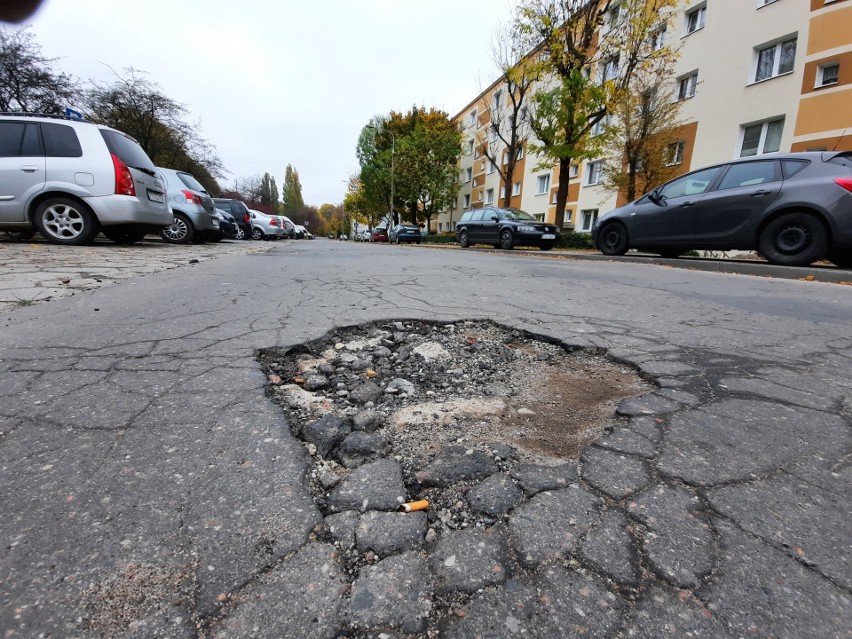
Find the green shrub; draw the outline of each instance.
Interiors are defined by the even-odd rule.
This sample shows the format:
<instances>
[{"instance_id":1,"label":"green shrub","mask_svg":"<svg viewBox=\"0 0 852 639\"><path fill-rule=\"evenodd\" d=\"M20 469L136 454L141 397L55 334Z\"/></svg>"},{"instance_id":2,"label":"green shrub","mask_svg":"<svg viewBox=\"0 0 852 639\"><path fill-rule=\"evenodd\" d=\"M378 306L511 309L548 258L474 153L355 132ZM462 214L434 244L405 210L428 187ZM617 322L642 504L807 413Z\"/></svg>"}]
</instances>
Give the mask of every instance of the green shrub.
<instances>
[{"instance_id":1,"label":"green shrub","mask_svg":"<svg viewBox=\"0 0 852 639\"><path fill-rule=\"evenodd\" d=\"M447 234L435 235L432 234L428 235L421 235L421 243L451 244L457 242L454 234Z\"/></svg>"},{"instance_id":2,"label":"green shrub","mask_svg":"<svg viewBox=\"0 0 852 639\"><path fill-rule=\"evenodd\" d=\"M592 242L591 233L578 233L570 232L561 234L561 239L558 245L560 248L573 249L594 249L595 247Z\"/></svg>"}]
</instances>

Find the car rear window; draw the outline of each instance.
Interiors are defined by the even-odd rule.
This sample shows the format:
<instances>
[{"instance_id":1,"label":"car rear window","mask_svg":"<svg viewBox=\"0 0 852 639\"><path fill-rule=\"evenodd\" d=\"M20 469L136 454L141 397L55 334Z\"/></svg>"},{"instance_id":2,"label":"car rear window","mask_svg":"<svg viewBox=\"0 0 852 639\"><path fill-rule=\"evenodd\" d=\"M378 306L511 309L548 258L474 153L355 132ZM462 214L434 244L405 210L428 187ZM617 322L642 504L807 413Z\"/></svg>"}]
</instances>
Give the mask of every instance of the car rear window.
<instances>
[{"instance_id":1,"label":"car rear window","mask_svg":"<svg viewBox=\"0 0 852 639\"><path fill-rule=\"evenodd\" d=\"M43 155L38 135L37 123L7 121L0 123L0 157L31 157Z\"/></svg>"},{"instance_id":2,"label":"car rear window","mask_svg":"<svg viewBox=\"0 0 852 639\"><path fill-rule=\"evenodd\" d=\"M79 140L75 131L71 126L53 123L41 123L45 149L45 155L49 157L82 157L83 153Z\"/></svg>"},{"instance_id":3,"label":"car rear window","mask_svg":"<svg viewBox=\"0 0 852 639\"><path fill-rule=\"evenodd\" d=\"M180 179L186 187L192 190L206 193L206 189L190 174L183 172L177 172L177 174Z\"/></svg>"},{"instance_id":4,"label":"car rear window","mask_svg":"<svg viewBox=\"0 0 852 639\"><path fill-rule=\"evenodd\" d=\"M852 169L852 153L841 153L828 160L828 163L836 164L847 168Z\"/></svg>"},{"instance_id":5,"label":"car rear window","mask_svg":"<svg viewBox=\"0 0 852 639\"><path fill-rule=\"evenodd\" d=\"M110 152L118 157L126 164L131 167L147 170L151 172L155 172L155 166L140 145L131 138L123 134L113 130L105 129L100 129L101 134Z\"/></svg>"}]
</instances>

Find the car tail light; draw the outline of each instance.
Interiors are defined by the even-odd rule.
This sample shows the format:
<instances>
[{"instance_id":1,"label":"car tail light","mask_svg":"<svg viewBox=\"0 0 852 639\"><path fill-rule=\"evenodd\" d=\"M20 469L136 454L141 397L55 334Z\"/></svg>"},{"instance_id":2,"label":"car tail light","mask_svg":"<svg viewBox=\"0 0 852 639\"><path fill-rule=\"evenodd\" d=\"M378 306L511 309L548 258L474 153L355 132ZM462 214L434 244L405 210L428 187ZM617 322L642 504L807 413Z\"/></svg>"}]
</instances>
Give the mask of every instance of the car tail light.
<instances>
[{"instance_id":1,"label":"car tail light","mask_svg":"<svg viewBox=\"0 0 852 639\"><path fill-rule=\"evenodd\" d=\"M187 202L200 205L203 203L201 197L188 190L182 190L183 195L186 197Z\"/></svg>"},{"instance_id":2,"label":"car tail light","mask_svg":"<svg viewBox=\"0 0 852 639\"><path fill-rule=\"evenodd\" d=\"M114 166L115 176L115 194L119 194L132 196L136 195L134 180L125 162L116 155L112 153L112 158Z\"/></svg>"},{"instance_id":3,"label":"car tail light","mask_svg":"<svg viewBox=\"0 0 852 639\"><path fill-rule=\"evenodd\" d=\"M836 178L835 181L838 185L850 192L852 192L852 178Z\"/></svg>"},{"instance_id":4,"label":"car tail light","mask_svg":"<svg viewBox=\"0 0 852 639\"><path fill-rule=\"evenodd\" d=\"M278 224L277 220L273 219L271 219L270 222L270 226L278 226Z\"/></svg>"},{"instance_id":5,"label":"car tail light","mask_svg":"<svg viewBox=\"0 0 852 639\"><path fill-rule=\"evenodd\" d=\"M244 217L244 223L247 225L251 224L250 223L250 218L248 213L246 213Z\"/></svg>"}]
</instances>

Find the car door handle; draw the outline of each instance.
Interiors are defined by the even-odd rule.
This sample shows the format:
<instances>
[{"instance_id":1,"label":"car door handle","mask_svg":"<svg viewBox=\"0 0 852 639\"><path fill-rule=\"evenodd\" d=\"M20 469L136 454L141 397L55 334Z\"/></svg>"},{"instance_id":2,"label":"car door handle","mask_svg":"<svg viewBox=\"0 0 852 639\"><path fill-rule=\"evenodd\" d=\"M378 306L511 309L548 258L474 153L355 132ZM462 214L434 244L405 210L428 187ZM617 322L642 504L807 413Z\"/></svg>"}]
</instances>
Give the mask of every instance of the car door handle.
<instances>
[{"instance_id":1,"label":"car door handle","mask_svg":"<svg viewBox=\"0 0 852 639\"><path fill-rule=\"evenodd\" d=\"M753 197L761 197L767 194L769 192L765 190L759 190L754 192L750 195Z\"/></svg>"},{"instance_id":2,"label":"car door handle","mask_svg":"<svg viewBox=\"0 0 852 639\"><path fill-rule=\"evenodd\" d=\"M684 208L688 207L693 206L694 202L688 201L690 202L685 202L680 205L680 208Z\"/></svg>"},{"instance_id":3,"label":"car door handle","mask_svg":"<svg viewBox=\"0 0 852 639\"><path fill-rule=\"evenodd\" d=\"M37 171L39 167L35 165L24 165L19 167L22 172L29 173L33 173Z\"/></svg>"}]
</instances>

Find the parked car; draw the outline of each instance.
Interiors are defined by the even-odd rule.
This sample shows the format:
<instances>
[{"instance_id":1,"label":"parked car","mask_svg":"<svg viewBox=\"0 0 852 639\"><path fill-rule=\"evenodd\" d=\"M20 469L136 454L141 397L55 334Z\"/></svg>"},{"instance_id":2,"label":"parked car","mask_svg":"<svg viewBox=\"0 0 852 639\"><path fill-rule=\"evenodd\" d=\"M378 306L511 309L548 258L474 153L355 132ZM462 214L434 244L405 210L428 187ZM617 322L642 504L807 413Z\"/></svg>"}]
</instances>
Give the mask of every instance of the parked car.
<instances>
[{"instance_id":1,"label":"parked car","mask_svg":"<svg viewBox=\"0 0 852 639\"><path fill-rule=\"evenodd\" d=\"M219 229L213 232L210 238L211 241L218 242L224 239L237 239L237 230L238 226L236 221L230 213L214 207L214 215L219 219Z\"/></svg>"},{"instance_id":2,"label":"parked car","mask_svg":"<svg viewBox=\"0 0 852 639\"><path fill-rule=\"evenodd\" d=\"M260 211L249 209L249 215L252 225L251 238L255 240L273 240L282 238L285 234L285 230L283 225L283 221L279 219L279 216L266 214Z\"/></svg>"},{"instance_id":3,"label":"parked car","mask_svg":"<svg viewBox=\"0 0 852 639\"><path fill-rule=\"evenodd\" d=\"M73 245L87 244L100 232L115 242L135 242L173 222L163 185L150 158L134 139L117 130L90 122L58 116L2 113L0 117L0 230L17 231L30 238L37 230L51 243Z\"/></svg>"},{"instance_id":4,"label":"parked car","mask_svg":"<svg viewBox=\"0 0 852 639\"><path fill-rule=\"evenodd\" d=\"M161 167L157 167L157 171L166 189L168 202L172 209L174 219L172 224L160 230L160 235L164 241L172 243L188 243L194 240L209 240L219 228L219 219L214 213L213 201L209 194L199 182L189 173Z\"/></svg>"},{"instance_id":5,"label":"parked car","mask_svg":"<svg viewBox=\"0 0 852 639\"><path fill-rule=\"evenodd\" d=\"M466 211L456 226L456 237L461 247L466 248L474 244L489 244L502 249L511 249L515 246L536 246L545 251L553 248L561 237L555 225L537 221L533 216L519 209L489 208L491 207Z\"/></svg>"},{"instance_id":6,"label":"parked car","mask_svg":"<svg viewBox=\"0 0 852 639\"><path fill-rule=\"evenodd\" d=\"M421 239L420 229L418 226L409 224L398 224L390 229L388 233L388 242L398 244L404 242L410 243L415 242L420 245Z\"/></svg>"},{"instance_id":7,"label":"parked car","mask_svg":"<svg viewBox=\"0 0 852 639\"><path fill-rule=\"evenodd\" d=\"M247 239L251 237L251 232L252 228L248 208L245 203L239 200L220 198L214 198L213 201L215 207L224 211L232 215L238 226L235 239Z\"/></svg>"},{"instance_id":8,"label":"parked car","mask_svg":"<svg viewBox=\"0 0 852 639\"><path fill-rule=\"evenodd\" d=\"M386 228L382 227L378 227L373 230L370 241L375 242L388 242L388 233Z\"/></svg>"},{"instance_id":9,"label":"parked car","mask_svg":"<svg viewBox=\"0 0 852 639\"><path fill-rule=\"evenodd\" d=\"M308 230L305 226L301 225L295 225L296 232L299 239L314 239L314 236Z\"/></svg>"},{"instance_id":10,"label":"parked car","mask_svg":"<svg viewBox=\"0 0 852 639\"><path fill-rule=\"evenodd\" d=\"M608 255L621 255L631 248L643 249L669 256L676 256L690 249L733 250L757 250L770 263L784 265L806 265L826 257L840 267L852 267L852 152L808 152L758 156L703 168L672 180L633 202L610 212L600 218L592 229L592 238L599 250Z\"/></svg>"}]
</instances>

